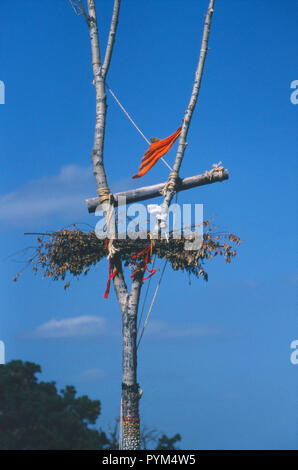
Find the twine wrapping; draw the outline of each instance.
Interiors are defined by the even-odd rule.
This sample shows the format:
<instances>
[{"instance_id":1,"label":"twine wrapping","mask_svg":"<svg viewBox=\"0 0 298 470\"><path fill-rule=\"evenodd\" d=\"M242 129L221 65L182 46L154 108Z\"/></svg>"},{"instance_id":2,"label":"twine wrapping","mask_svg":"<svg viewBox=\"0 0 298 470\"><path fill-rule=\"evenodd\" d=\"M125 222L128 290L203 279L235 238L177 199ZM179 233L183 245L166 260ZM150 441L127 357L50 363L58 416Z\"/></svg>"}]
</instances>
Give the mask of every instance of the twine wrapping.
<instances>
[{"instance_id":1,"label":"twine wrapping","mask_svg":"<svg viewBox=\"0 0 298 470\"><path fill-rule=\"evenodd\" d=\"M166 193L169 191L175 192L177 188L177 185L179 178L178 172L174 171L172 171L169 176L169 178L167 182L160 192L163 196L166 196Z\"/></svg>"},{"instance_id":2,"label":"twine wrapping","mask_svg":"<svg viewBox=\"0 0 298 470\"><path fill-rule=\"evenodd\" d=\"M204 176L208 177L209 181L210 179L211 181L214 174L215 173L219 173L220 179L221 181L223 177L224 167L220 164L222 163L221 161L212 165L214 167L210 170L205 172L204 175Z\"/></svg>"},{"instance_id":3,"label":"twine wrapping","mask_svg":"<svg viewBox=\"0 0 298 470\"><path fill-rule=\"evenodd\" d=\"M105 187L101 188L99 188L98 187L97 192L99 199L100 204L102 204L107 201L110 203L112 202L112 197L113 197L111 193L110 192L109 188Z\"/></svg>"}]
</instances>

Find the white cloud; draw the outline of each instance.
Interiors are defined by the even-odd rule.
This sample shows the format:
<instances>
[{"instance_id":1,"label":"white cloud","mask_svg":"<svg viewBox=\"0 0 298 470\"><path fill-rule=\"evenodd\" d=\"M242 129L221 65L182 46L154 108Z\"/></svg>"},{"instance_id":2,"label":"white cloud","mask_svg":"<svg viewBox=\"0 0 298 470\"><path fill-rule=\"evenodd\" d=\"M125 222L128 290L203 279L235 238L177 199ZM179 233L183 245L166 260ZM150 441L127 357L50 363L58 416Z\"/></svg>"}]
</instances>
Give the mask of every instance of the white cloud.
<instances>
[{"instance_id":1,"label":"white cloud","mask_svg":"<svg viewBox=\"0 0 298 470\"><path fill-rule=\"evenodd\" d=\"M195 338L205 336L213 336L218 335L222 333L218 328L213 328L196 324L187 324L185 325L181 324L177 325L157 320L152 320L154 321L149 322L144 334L152 337L169 338Z\"/></svg>"},{"instance_id":2,"label":"white cloud","mask_svg":"<svg viewBox=\"0 0 298 470\"><path fill-rule=\"evenodd\" d=\"M34 337L45 338L68 338L73 337L96 336L100 336L106 334L107 330L106 320L103 317L91 316L86 315L86 316L73 317L59 320L55 319L55 318L39 326L34 330L33 335Z\"/></svg>"},{"instance_id":3,"label":"white cloud","mask_svg":"<svg viewBox=\"0 0 298 470\"><path fill-rule=\"evenodd\" d=\"M26 183L16 191L6 194L0 196L0 220L18 223L54 214L86 214L85 198L89 197L95 187L94 178L92 173L91 166L85 167L81 167L77 165L69 165L62 167L57 175L46 177Z\"/></svg>"},{"instance_id":4,"label":"white cloud","mask_svg":"<svg viewBox=\"0 0 298 470\"><path fill-rule=\"evenodd\" d=\"M67 338L105 336L106 337L119 337L121 332L119 328L112 325L104 317L90 316L84 316L74 317L63 319L53 319L37 327L33 332L33 337L38 338ZM174 324L156 320L150 320L146 328L144 334L145 337L157 339L179 339L193 338L222 335L224 332L218 328L205 326L197 324Z\"/></svg>"},{"instance_id":5,"label":"white cloud","mask_svg":"<svg viewBox=\"0 0 298 470\"><path fill-rule=\"evenodd\" d=\"M30 181L11 193L0 195L0 220L15 225L21 224L23 226L27 220L31 225L35 219L40 226L41 218L49 222L49 216L67 216L68 220L74 217L82 217L88 215L85 199L96 195L96 187L91 164L85 167L73 164L62 167L58 174ZM116 182L111 182L111 190L115 192L135 188L137 184L132 180L127 178Z\"/></svg>"}]
</instances>

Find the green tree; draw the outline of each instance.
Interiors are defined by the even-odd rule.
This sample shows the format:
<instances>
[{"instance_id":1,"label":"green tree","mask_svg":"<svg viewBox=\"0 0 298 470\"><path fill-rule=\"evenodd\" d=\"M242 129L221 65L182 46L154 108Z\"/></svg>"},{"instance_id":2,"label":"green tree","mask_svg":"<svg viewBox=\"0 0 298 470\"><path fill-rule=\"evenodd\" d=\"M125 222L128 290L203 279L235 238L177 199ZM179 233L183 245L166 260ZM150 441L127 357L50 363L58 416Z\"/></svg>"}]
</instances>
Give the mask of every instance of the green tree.
<instances>
[{"instance_id":1,"label":"green tree","mask_svg":"<svg viewBox=\"0 0 298 470\"><path fill-rule=\"evenodd\" d=\"M175 435L171 438L168 437L164 434L162 434L161 438L160 436L157 443L156 450L166 450L177 449L175 446L176 443L182 440L181 439L180 433Z\"/></svg>"},{"instance_id":2,"label":"green tree","mask_svg":"<svg viewBox=\"0 0 298 470\"><path fill-rule=\"evenodd\" d=\"M85 449L102 449L110 443L105 434L89 427L95 423L100 413L101 407L100 401L90 399L86 396L76 397L76 389L72 386L68 386L59 393L54 382L38 382L36 374L41 372L40 366L30 362L23 362L19 360L0 366L0 449L18 449L22 450L31 449L68 449L72 450Z\"/></svg>"},{"instance_id":3,"label":"green tree","mask_svg":"<svg viewBox=\"0 0 298 470\"><path fill-rule=\"evenodd\" d=\"M41 367L35 363L16 360L0 366L0 450L101 450L118 449L119 418L115 420L113 430L110 426L107 434L101 429L89 428L90 424L94 426L101 412L101 403L97 400L92 400L85 395L77 398L75 387L67 386L59 393L54 382L38 382L36 374L41 373ZM163 449L175 449L175 443L182 438L177 434L172 438L162 435L155 430L146 427L142 427L141 436L142 448Z\"/></svg>"}]
</instances>

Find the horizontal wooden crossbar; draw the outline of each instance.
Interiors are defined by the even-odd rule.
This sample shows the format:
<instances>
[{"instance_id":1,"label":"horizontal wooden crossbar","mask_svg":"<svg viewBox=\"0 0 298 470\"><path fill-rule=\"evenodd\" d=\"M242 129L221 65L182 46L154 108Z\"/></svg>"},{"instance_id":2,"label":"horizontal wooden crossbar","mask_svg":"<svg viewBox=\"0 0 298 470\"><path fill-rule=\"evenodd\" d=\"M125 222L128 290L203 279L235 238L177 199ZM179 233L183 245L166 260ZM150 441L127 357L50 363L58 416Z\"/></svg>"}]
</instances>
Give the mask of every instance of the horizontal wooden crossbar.
<instances>
[{"instance_id":1,"label":"horizontal wooden crossbar","mask_svg":"<svg viewBox=\"0 0 298 470\"><path fill-rule=\"evenodd\" d=\"M229 178L228 170L225 169L221 171L213 171L211 175L207 173L184 178L178 181L176 191L179 192L196 187L223 181ZM158 184L125 191L116 193L113 194L114 203L117 207L119 197L126 197L126 204L137 202L161 196L161 192L166 183L166 182ZM99 197L86 199L86 202L89 213L94 213L99 203Z\"/></svg>"}]
</instances>

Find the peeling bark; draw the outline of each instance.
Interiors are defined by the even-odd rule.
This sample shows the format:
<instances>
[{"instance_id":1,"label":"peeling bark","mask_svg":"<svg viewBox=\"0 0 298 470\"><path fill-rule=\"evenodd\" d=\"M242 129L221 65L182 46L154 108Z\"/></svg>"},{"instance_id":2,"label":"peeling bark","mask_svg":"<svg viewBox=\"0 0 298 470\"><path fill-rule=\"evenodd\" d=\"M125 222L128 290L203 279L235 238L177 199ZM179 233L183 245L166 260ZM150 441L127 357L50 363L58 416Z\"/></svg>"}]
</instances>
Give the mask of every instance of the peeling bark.
<instances>
[{"instance_id":1,"label":"peeling bark","mask_svg":"<svg viewBox=\"0 0 298 470\"><path fill-rule=\"evenodd\" d=\"M121 394L123 435L120 447L125 450L138 450L140 445L140 427L139 404L140 395L139 394L139 385L137 382L137 317L140 294L142 283L143 271L141 271L133 278L130 296L128 293L122 271L118 265L119 275L114 278L114 285L122 313L122 335L123 339L122 360L122 396Z\"/></svg>"}]
</instances>

